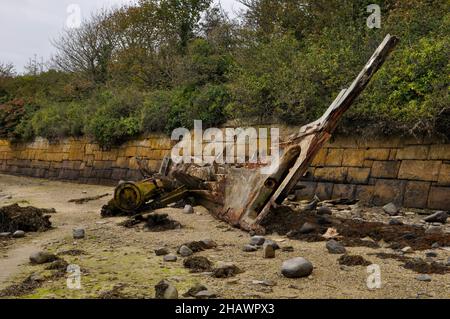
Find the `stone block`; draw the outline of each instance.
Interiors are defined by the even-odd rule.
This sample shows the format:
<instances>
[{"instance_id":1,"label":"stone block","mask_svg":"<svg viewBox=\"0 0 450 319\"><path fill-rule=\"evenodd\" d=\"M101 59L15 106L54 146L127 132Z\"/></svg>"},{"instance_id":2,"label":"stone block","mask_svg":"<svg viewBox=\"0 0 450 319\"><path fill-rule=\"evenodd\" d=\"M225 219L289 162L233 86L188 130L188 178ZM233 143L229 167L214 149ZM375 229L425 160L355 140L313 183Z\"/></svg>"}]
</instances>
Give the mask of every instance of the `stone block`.
<instances>
[{"instance_id":1,"label":"stone block","mask_svg":"<svg viewBox=\"0 0 450 319\"><path fill-rule=\"evenodd\" d=\"M361 149L346 149L343 154L342 165L345 166L356 167L360 167L363 165L365 156L365 150Z\"/></svg>"},{"instance_id":2,"label":"stone block","mask_svg":"<svg viewBox=\"0 0 450 319\"><path fill-rule=\"evenodd\" d=\"M413 146L408 146L401 148L400 147L397 151L396 158L399 160L423 159L428 159L429 147L428 145L411 145Z\"/></svg>"},{"instance_id":3,"label":"stone block","mask_svg":"<svg viewBox=\"0 0 450 319\"><path fill-rule=\"evenodd\" d=\"M406 184L403 203L403 207L414 208L427 208L427 202L430 186L430 182L408 181Z\"/></svg>"},{"instance_id":4,"label":"stone block","mask_svg":"<svg viewBox=\"0 0 450 319\"><path fill-rule=\"evenodd\" d=\"M298 190L295 193L297 199L300 200L309 200L313 198L316 190L317 184L316 182L311 182L303 181L298 184L305 186L305 188Z\"/></svg>"},{"instance_id":5,"label":"stone block","mask_svg":"<svg viewBox=\"0 0 450 319\"><path fill-rule=\"evenodd\" d=\"M428 159L437 160L450 160L450 144L436 144L430 146L429 155Z\"/></svg>"},{"instance_id":6,"label":"stone block","mask_svg":"<svg viewBox=\"0 0 450 319\"><path fill-rule=\"evenodd\" d=\"M450 186L450 163L442 163L439 174L438 183L438 185L443 186Z\"/></svg>"},{"instance_id":7,"label":"stone block","mask_svg":"<svg viewBox=\"0 0 450 319\"><path fill-rule=\"evenodd\" d=\"M372 201L373 194L374 190L374 186L372 185L357 185L356 187L355 194L355 198L359 200L361 204L370 204Z\"/></svg>"},{"instance_id":8,"label":"stone block","mask_svg":"<svg viewBox=\"0 0 450 319\"><path fill-rule=\"evenodd\" d=\"M441 210L450 210L450 188L448 187L436 187L432 186L430 190L430 191L428 199L428 208L432 209Z\"/></svg>"},{"instance_id":9,"label":"stone block","mask_svg":"<svg viewBox=\"0 0 450 319\"><path fill-rule=\"evenodd\" d=\"M395 180L377 179L374 186L374 190L373 194L372 203L377 206L382 206L392 201L395 205L401 206L403 202L403 198L406 182L407 181Z\"/></svg>"},{"instance_id":10,"label":"stone block","mask_svg":"<svg viewBox=\"0 0 450 319\"><path fill-rule=\"evenodd\" d=\"M398 172L400 165L400 161L374 161L372 167L371 173L371 177L378 178L397 178Z\"/></svg>"},{"instance_id":11,"label":"stone block","mask_svg":"<svg viewBox=\"0 0 450 319\"><path fill-rule=\"evenodd\" d=\"M398 176L399 179L415 180L426 181L438 181L440 168L442 161L434 161L430 160L426 161L414 160L403 160L401 164Z\"/></svg>"},{"instance_id":12,"label":"stone block","mask_svg":"<svg viewBox=\"0 0 450 319\"><path fill-rule=\"evenodd\" d=\"M389 159L390 149L374 148L370 148L372 149L367 149L365 152L365 159L369 160L373 160L384 161Z\"/></svg>"},{"instance_id":13,"label":"stone block","mask_svg":"<svg viewBox=\"0 0 450 319\"><path fill-rule=\"evenodd\" d=\"M328 149L326 148L321 148L315 157L311 164L311 166L323 166L325 165Z\"/></svg>"},{"instance_id":14,"label":"stone block","mask_svg":"<svg viewBox=\"0 0 450 319\"><path fill-rule=\"evenodd\" d=\"M348 168L342 167L324 167L322 168L316 168L315 173L315 179L318 181L334 182L341 183L345 181L347 174Z\"/></svg>"},{"instance_id":15,"label":"stone block","mask_svg":"<svg viewBox=\"0 0 450 319\"><path fill-rule=\"evenodd\" d=\"M356 186L351 184L334 184L332 194L332 199L342 198L353 199L355 196L355 192Z\"/></svg>"},{"instance_id":16,"label":"stone block","mask_svg":"<svg viewBox=\"0 0 450 319\"><path fill-rule=\"evenodd\" d=\"M369 180L370 172L370 168L369 168L349 167L348 172L346 180L348 183L355 184L367 184Z\"/></svg>"},{"instance_id":17,"label":"stone block","mask_svg":"<svg viewBox=\"0 0 450 319\"><path fill-rule=\"evenodd\" d=\"M343 155L344 151L343 149L329 149L327 155L325 165L328 166L341 166L342 164Z\"/></svg>"},{"instance_id":18,"label":"stone block","mask_svg":"<svg viewBox=\"0 0 450 319\"><path fill-rule=\"evenodd\" d=\"M316 195L321 199L319 200L327 200L331 199L333 187L333 183L318 183L315 191Z\"/></svg>"}]
</instances>

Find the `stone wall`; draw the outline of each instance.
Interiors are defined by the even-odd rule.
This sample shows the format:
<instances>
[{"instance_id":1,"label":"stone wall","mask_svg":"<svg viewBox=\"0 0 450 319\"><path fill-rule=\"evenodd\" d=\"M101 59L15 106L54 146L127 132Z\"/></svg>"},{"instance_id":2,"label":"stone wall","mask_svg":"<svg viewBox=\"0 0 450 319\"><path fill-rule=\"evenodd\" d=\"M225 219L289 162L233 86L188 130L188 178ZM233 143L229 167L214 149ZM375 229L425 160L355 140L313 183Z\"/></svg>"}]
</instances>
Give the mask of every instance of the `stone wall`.
<instances>
[{"instance_id":1,"label":"stone wall","mask_svg":"<svg viewBox=\"0 0 450 319\"><path fill-rule=\"evenodd\" d=\"M53 144L44 139L38 138L33 143L25 144L12 144L5 140L0 140L0 172L21 175L44 178L77 181L84 183L101 184L114 184L120 180L133 180L142 178L137 159L143 159L147 168L157 171L164 156L169 153L172 146L171 140L167 137L154 135L142 140L132 141L124 144L120 147L105 151L96 144L91 143L85 139L69 139Z\"/></svg>"},{"instance_id":2,"label":"stone wall","mask_svg":"<svg viewBox=\"0 0 450 319\"><path fill-rule=\"evenodd\" d=\"M316 193L322 200L342 197L359 199L364 203L372 205L383 205L391 201L401 206L413 208L425 208L450 210L450 145L436 140L389 138L368 140L340 137L327 143L315 159L302 183L307 187L297 193L299 198L309 199ZM41 138L30 144L12 144L8 141L0 140L0 172L21 175L45 178L77 181L85 183L106 184L113 184L122 179L131 180L142 178L137 160L142 159L147 167L156 171L165 155L169 154L173 143L167 136L154 135L143 139L129 142L108 151L101 150L99 146L84 139L69 139L53 144Z\"/></svg>"},{"instance_id":3,"label":"stone wall","mask_svg":"<svg viewBox=\"0 0 450 319\"><path fill-rule=\"evenodd\" d=\"M310 198L316 193L322 200L334 198L357 198L364 203L379 206L391 202L400 206L412 208L450 209L450 144L439 143L435 140L394 138L384 139L365 140L353 138L338 138L325 146L316 157L302 183L307 187L297 193L299 197L305 199Z\"/></svg>"}]
</instances>

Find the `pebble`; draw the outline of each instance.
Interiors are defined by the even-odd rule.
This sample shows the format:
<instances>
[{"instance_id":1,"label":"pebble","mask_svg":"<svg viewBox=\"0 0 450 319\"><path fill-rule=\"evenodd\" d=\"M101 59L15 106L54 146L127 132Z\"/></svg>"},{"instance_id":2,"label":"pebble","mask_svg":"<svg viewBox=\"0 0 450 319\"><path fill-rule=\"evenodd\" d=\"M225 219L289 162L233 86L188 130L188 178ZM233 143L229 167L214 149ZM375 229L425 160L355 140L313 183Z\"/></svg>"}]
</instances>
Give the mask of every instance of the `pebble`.
<instances>
[{"instance_id":1,"label":"pebble","mask_svg":"<svg viewBox=\"0 0 450 319\"><path fill-rule=\"evenodd\" d=\"M245 246L241 249L245 252L253 252L258 250L258 247L256 246L251 245L247 244L248 245L243 245Z\"/></svg>"},{"instance_id":2,"label":"pebble","mask_svg":"<svg viewBox=\"0 0 450 319\"><path fill-rule=\"evenodd\" d=\"M167 255L169 254L169 250L167 248L163 247L159 248L158 248L154 250L156 256L162 256Z\"/></svg>"},{"instance_id":3,"label":"pebble","mask_svg":"<svg viewBox=\"0 0 450 319\"><path fill-rule=\"evenodd\" d=\"M275 258L275 251L272 245L268 244L264 244L263 247L263 257L266 258Z\"/></svg>"},{"instance_id":4,"label":"pebble","mask_svg":"<svg viewBox=\"0 0 450 319\"><path fill-rule=\"evenodd\" d=\"M25 237L25 232L21 230L18 230L14 232L12 236L14 238L21 238Z\"/></svg>"},{"instance_id":5,"label":"pebble","mask_svg":"<svg viewBox=\"0 0 450 319\"><path fill-rule=\"evenodd\" d=\"M155 286L155 298L158 299L178 299L178 292L175 286L174 287L171 283L166 280L162 280L156 285Z\"/></svg>"},{"instance_id":6,"label":"pebble","mask_svg":"<svg viewBox=\"0 0 450 319\"><path fill-rule=\"evenodd\" d=\"M440 247L440 244L437 242L436 242L432 244L431 248L436 249Z\"/></svg>"},{"instance_id":7,"label":"pebble","mask_svg":"<svg viewBox=\"0 0 450 319\"><path fill-rule=\"evenodd\" d=\"M417 276L416 279L420 281L429 282L432 280L431 276L427 274L421 274Z\"/></svg>"},{"instance_id":8,"label":"pebble","mask_svg":"<svg viewBox=\"0 0 450 319\"><path fill-rule=\"evenodd\" d=\"M198 283L193 286L194 287L189 288L189 290L185 293L182 295L185 297L195 297L195 295L201 291L207 290L207 287L201 284Z\"/></svg>"},{"instance_id":9,"label":"pebble","mask_svg":"<svg viewBox=\"0 0 450 319\"><path fill-rule=\"evenodd\" d=\"M166 262L173 262L177 261L177 256L173 254L168 254L164 256L163 259Z\"/></svg>"},{"instance_id":10,"label":"pebble","mask_svg":"<svg viewBox=\"0 0 450 319\"><path fill-rule=\"evenodd\" d=\"M281 274L288 278L297 278L309 276L312 272L313 270L313 266L311 262L306 259L302 257L298 257L284 261L281 267Z\"/></svg>"},{"instance_id":11,"label":"pebble","mask_svg":"<svg viewBox=\"0 0 450 319\"><path fill-rule=\"evenodd\" d=\"M13 234L10 232L1 232L0 234L0 238L4 238L9 237Z\"/></svg>"},{"instance_id":12,"label":"pebble","mask_svg":"<svg viewBox=\"0 0 450 319\"><path fill-rule=\"evenodd\" d=\"M302 226L299 231L299 233L304 234L310 233L314 231L316 228L316 226L315 225L308 222L305 222Z\"/></svg>"},{"instance_id":13,"label":"pebble","mask_svg":"<svg viewBox=\"0 0 450 319\"><path fill-rule=\"evenodd\" d=\"M250 241L250 245L257 246L263 245L266 239L262 236L255 235L257 236L252 236Z\"/></svg>"},{"instance_id":14,"label":"pebble","mask_svg":"<svg viewBox=\"0 0 450 319\"><path fill-rule=\"evenodd\" d=\"M437 212L431 215L430 215L423 219L426 222L434 222L438 223L445 224L448 217L448 214L444 211L437 211Z\"/></svg>"},{"instance_id":15,"label":"pebble","mask_svg":"<svg viewBox=\"0 0 450 319\"><path fill-rule=\"evenodd\" d=\"M294 251L294 247L290 246L285 246L280 249L284 252L292 252Z\"/></svg>"},{"instance_id":16,"label":"pebble","mask_svg":"<svg viewBox=\"0 0 450 319\"><path fill-rule=\"evenodd\" d=\"M326 243L326 247L329 253L334 254L344 254L347 252L344 246L339 242L335 240L331 240Z\"/></svg>"},{"instance_id":17,"label":"pebble","mask_svg":"<svg viewBox=\"0 0 450 319\"><path fill-rule=\"evenodd\" d=\"M85 238L85 230L82 228L77 228L73 229L73 238L76 239L81 239Z\"/></svg>"},{"instance_id":18,"label":"pebble","mask_svg":"<svg viewBox=\"0 0 450 319\"><path fill-rule=\"evenodd\" d=\"M208 299L217 298L217 294L215 292L208 290L202 290L195 294L194 297L197 299Z\"/></svg>"},{"instance_id":19,"label":"pebble","mask_svg":"<svg viewBox=\"0 0 450 319\"><path fill-rule=\"evenodd\" d=\"M180 247L178 253L179 251L179 254L183 257L187 257L192 255L193 253L193 252L188 246L184 245Z\"/></svg>"},{"instance_id":20,"label":"pebble","mask_svg":"<svg viewBox=\"0 0 450 319\"><path fill-rule=\"evenodd\" d=\"M183 213L186 214L193 214L194 212L194 210L192 206L190 205L185 205L184 210L183 208Z\"/></svg>"},{"instance_id":21,"label":"pebble","mask_svg":"<svg viewBox=\"0 0 450 319\"><path fill-rule=\"evenodd\" d=\"M384 206L383 207L383 211L387 214L391 216L394 216L398 214L399 212L399 210L395 204L391 202L392 203L389 203Z\"/></svg>"},{"instance_id":22,"label":"pebble","mask_svg":"<svg viewBox=\"0 0 450 319\"><path fill-rule=\"evenodd\" d=\"M57 259L57 258L55 255L48 252L41 251L39 252L33 253L29 258L31 263L34 264L42 264L51 262Z\"/></svg>"}]
</instances>

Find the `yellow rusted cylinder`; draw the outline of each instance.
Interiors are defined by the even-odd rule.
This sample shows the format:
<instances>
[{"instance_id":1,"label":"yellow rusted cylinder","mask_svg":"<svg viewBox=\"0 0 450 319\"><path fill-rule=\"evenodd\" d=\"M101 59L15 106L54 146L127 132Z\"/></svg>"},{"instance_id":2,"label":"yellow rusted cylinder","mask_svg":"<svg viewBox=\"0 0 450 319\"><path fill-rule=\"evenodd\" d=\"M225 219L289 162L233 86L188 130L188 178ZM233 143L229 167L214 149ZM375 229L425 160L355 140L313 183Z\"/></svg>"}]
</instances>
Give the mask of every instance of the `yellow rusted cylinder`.
<instances>
[{"instance_id":1,"label":"yellow rusted cylinder","mask_svg":"<svg viewBox=\"0 0 450 319\"><path fill-rule=\"evenodd\" d=\"M123 182L118 185L115 190L114 195L114 201L116 206L123 211L131 213L138 210L141 206L157 193L158 187L153 179L147 179L142 181L132 182Z\"/></svg>"}]
</instances>

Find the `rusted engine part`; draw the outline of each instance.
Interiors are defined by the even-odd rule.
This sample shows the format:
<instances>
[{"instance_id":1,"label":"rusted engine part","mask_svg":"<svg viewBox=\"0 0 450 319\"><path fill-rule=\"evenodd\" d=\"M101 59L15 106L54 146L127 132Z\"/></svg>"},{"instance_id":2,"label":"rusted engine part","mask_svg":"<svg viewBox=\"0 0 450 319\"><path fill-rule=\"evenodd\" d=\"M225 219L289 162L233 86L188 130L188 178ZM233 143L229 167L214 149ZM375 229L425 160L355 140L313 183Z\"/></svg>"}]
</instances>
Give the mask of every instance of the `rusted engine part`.
<instances>
[{"instance_id":1,"label":"rusted engine part","mask_svg":"<svg viewBox=\"0 0 450 319\"><path fill-rule=\"evenodd\" d=\"M399 40L395 37L388 34L348 89L343 89L321 118L300 128L299 132L290 137L286 142L282 143L284 150L280 160L278 169L270 176L260 174L259 168L250 169L246 168L236 169L232 168L227 171L226 177L217 182L216 189L224 190L222 194L209 192L203 196L202 192L198 194L203 205L207 207L219 218L244 229L263 233L264 229L260 226L261 222L273 208L279 206L288 195L296 186L318 152L334 131L340 119L368 84L372 77L382 65Z\"/></svg>"}]
</instances>

